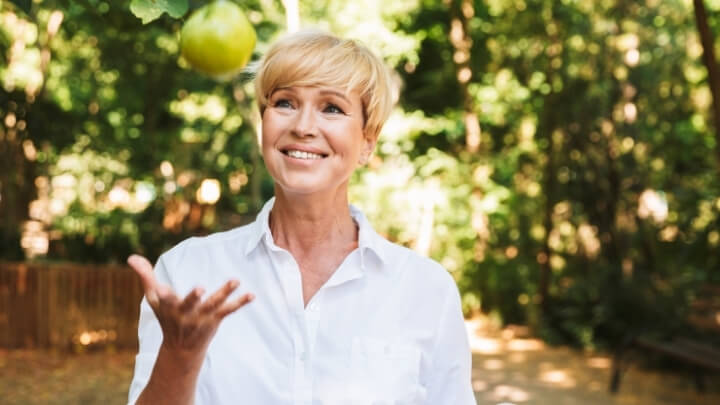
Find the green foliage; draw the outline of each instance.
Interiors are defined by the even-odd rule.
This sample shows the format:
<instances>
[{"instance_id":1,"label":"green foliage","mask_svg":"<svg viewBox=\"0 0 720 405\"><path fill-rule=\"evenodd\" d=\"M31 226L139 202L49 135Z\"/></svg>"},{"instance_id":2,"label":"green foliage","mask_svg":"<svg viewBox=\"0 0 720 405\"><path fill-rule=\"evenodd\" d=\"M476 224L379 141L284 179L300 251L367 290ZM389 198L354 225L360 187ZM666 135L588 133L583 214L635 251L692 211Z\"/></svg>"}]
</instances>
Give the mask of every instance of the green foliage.
<instances>
[{"instance_id":1,"label":"green foliage","mask_svg":"<svg viewBox=\"0 0 720 405\"><path fill-rule=\"evenodd\" d=\"M31 11L32 1L33 0L10 0L9 2L13 4L17 7L17 9L22 11L26 14L29 15Z\"/></svg>"},{"instance_id":2,"label":"green foliage","mask_svg":"<svg viewBox=\"0 0 720 405\"><path fill-rule=\"evenodd\" d=\"M374 1L300 2L302 25L319 27L362 40L386 57L401 84L399 104L384 129L371 165L357 172L352 181L351 200L364 209L382 235L434 257L454 275L464 295L465 309L497 313L505 323L529 323L548 339L592 347L619 341L632 328L647 328L659 334L678 326L697 285L719 280L720 210L717 151L709 109L711 97L689 1L605 2L532 0L473 2L472 14L455 3L436 0ZM9 24L0 27L0 50L7 63L0 65L0 130L0 233L2 258L17 258L25 218L41 224L51 243L46 258L83 261L122 261L129 251L155 256L185 237L248 223L272 192L272 182L263 167L256 143L258 118L247 77L223 84L193 73L178 56L178 31L189 2L132 1L130 7L148 26L129 11L129 2L86 1L82 2L40 2L26 16L0 4L0 18L21 20L30 28L21 32ZM283 30L284 11L278 2L261 0L242 3L259 36L255 60ZM463 12L472 45L468 63L472 73L465 86L459 81L456 60L462 60L451 40L453 21ZM481 149L471 153L465 144L467 106L481 123ZM206 178L220 181L220 198L214 205L198 204L197 193ZM46 32L54 10L62 10L64 18L54 37ZM54 203L29 215L27 208L35 199ZM541 273L548 271L548 288L542 308ZM22 53L9 53L16 42L23 41ZM715 12L709 24L716 30L720 21Z\"/></svg>"},{"instance_id":3,"label":"green foliage","mask_svg":"<svg viewBox=\"0 0 720 405\"><path fill-rule=\"evenodd\" d=\"M188 0L132 0L130 6L130 10L134 15L142 20L143 24L147 24L155 20L165 13L174 18L181 18L188 10L189 4Z\"/></svg>"},{"instance_id":4,"label":"green foliage","mask_svg":"<svg viewBox=\"0 0 720 405\"><path fill-rule=\"evenodd\" d=\"M586 346L619 339L618 332L659 319L655 312L677 322L687 301L687 291L716 276L717 255L709 253L718 242L718 235L707 226L718 218L715 146L709 125L708 94L691 10L686 3L666 2L646 6L590 2L496 1L476 5L468 24L473 44L470 66L474 75L468 86L476 107L488 153L464 161L460 136L450 127L431 138L424 134L418 139L434 139L433 145L457 157L457 163L469 168L458 172L475 174L464 198L481 219L477 234L460 220L452 233L470 235L463 246L477 251L461 263L460 288L480 298L483 311L498 311L506 322L531 322L558 339ZM452 114L463 107L463 98L453 69L449 27L452 16L441 3L428 1L401 28L407 32L424 31L419 64L404 71L406 107L423 110L432 117L454 117L461 126L460 116ZM641 195L646 190L663 190L669 209L666 219L659 221L638 215ZM548 305L544 319L539 318L539 273L545 260L551 268ZM434 253L439 259L448 258L448 250L437 244ZM674 294L653 292L661 285ZM550 258L543 251L545 242L550 244ZM421 153L416 142L408 153Z\"/></svg>"}]
</instances>

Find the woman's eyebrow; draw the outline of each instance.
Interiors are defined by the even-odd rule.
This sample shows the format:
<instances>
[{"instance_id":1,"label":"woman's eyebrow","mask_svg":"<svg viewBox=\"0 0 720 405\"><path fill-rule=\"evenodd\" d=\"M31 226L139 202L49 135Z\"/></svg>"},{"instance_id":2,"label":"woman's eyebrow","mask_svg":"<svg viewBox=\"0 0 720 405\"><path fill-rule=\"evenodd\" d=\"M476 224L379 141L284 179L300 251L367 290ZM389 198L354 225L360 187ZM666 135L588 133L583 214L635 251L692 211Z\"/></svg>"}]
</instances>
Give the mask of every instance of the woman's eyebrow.
<instances>
[{"instance_id":1,"label":"woman's eyebrow","mask_svg":"<svg viewBox=\"0 0 720 405\"><path fill-rule=\"evenodd\" d=\"M286 93L291 91L287 88L276 88L269 94L268 98L270 98L274 96L276 94L280 92L284 92Z\"/></svg>"},{"instance_id":2,"label":"woman's eyebrow","mask_svg":"<svg viewBox=\"0 0 720 405\"><path fill-rule=\"evenodd\" d=\"M344 93L334 90L329 89L325 89L320 91L320 93L324 95L329 94L334 95L344 100L345 102L350 103L349 99L346 97Z\"/></svg>"}]
</instances>

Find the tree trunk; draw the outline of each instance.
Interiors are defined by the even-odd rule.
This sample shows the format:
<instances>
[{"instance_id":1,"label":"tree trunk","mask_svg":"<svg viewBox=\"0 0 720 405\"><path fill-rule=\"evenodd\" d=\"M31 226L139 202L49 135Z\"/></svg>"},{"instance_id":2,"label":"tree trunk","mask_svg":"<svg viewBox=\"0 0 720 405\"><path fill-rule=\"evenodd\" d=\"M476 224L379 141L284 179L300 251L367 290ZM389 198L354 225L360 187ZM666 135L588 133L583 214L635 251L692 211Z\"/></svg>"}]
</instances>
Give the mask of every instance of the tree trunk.
<instances>
[{"instance_id":1,"label":"tree trunk","mask_svg":"<svg viewBox=\"0 0 720 405\"><path fill-rule=\"evenodd\" d=\"M35 177L34 162L28 160L25 156L22 145L23 139L15 128L8 128L3 131L4 136L0 145L0 160L2 160L0 178L0 240L3 246L0 250L0 256L6 259L21 259L22 252L19 245L23 222L28 219L28 205L35 197L36 191L34 181Z\"/></svg>"},{"instance_id":2,"label":"tree trunk","mask_svg":"<svg viewBox=\"0 0 720 405\"><path fill-rule=\"evenodd\" d=\"M233 96L236 102L236 106L244 121L250 124L255 138L250 144L249 156L252 168L249 174L249 181L251 204L250 209L253 214L260 211L264 202L262 196L262 186L263 172L261 168L263 166L261 152L261 146L262 142L261 135L261 118L259 112L252 106L248 106L247 102L248 98L246 94L241 81L237 80L233 86Z\"/></svg>"},{"instance_id":3,"label":"tree trunk","mask_svg":"<svg viewBox=\"0 0 720 405\"><path fill-rule=\"evenodd\" d=\"M31 134L27 128L27 124L32 118L32 109L35 101L44 96L48 75L49 65L52 55L50 43L57 33L65 15L57 9L50 14L46 29L47 35L45 40L40 42L40 72L43 78L40 88L25 88L22 93L17 89L0 100L5 102L5 115L0 118L0 243L4 244L0 250L9 258L19 259L20 246L13 246L21 235L23 222L29 219L29 203L37 197L37 189L35 183L37 168ZM14 55L11 54L8 65L12 64ZM22 38L15 41L24 41ZM11 49L17 44L13 43Z\"/></svg>"},{"instance_id":4,"label":"tree trunk","mask_svg":"<svg viewBox=\"0 0 720 405\"><path fill-rule=\"evenodd\" d=\"M298 0L282 0L282 3L285 9L286 17L286 28L289 33L295 32L299 30L300 24L299 9Z\"/></svg>"},{"instance_id":5,"label":"tree trunk","mask_svg":"<svg viewBox=\"0 0 720 405\"><path fill-rule=\"evenodd\" d=\"M431 246L432 246L434 223L435 200L432 198L426 198L423 204L422 213L418 235L413 248L417 252L424 256L429 256Z\"/></svg>"},{"instance_id":6,"label":"tree trunk","mask_svg":"<svg viewBox=\"0 0 720 405\"><path fill-rule=\"evenodd\" d=\"M261 168L263 165L261 158L261 140L258 135L257 142L251 142L251 151L250 151L252 167L252 172L250 176L250 190L253 212L257 213L261 210L263 203L261 188L263 175ZM259 123L255 123L255 133L260 134L257 129L261 126Z\"/></svg>"},{"instance_id":7,"label":"tree trunk","mask_svg":"<svg viewBox=\"0 0 720 405\"><path fill-rule=\"evenodd\" d=\"M472 39L468 33L468 20L474 16L474 8L471 0L460 0L460 4L455 3L450 7L451 11L451 22L449 38L454 48L453 59L456 69L456 74L463 102L463 117L466 135L466 151L473 153L478 152L481 142L481 130L475 107L475 103L473 98L468 89L468 84L473 75L470 66Z\"/></svg>"},{"instance_id":8,"label":"tree trunk","mask_svg":"<svg viewBox=\"0 0 720 405\"><path fill-rule=\"evenodd\" d=\"M551 271L550 258L552 254L552 250L550 246L550 235L553 229L553 214L555 205L557 201L556 190L557 192L557 169L555 159L555 143L553 139L553 134L556 128L556 120L554 112L549 106L553 106L552 97L554 93L550 93L546 99L543 114L543 131L548 140L547 161L544 169L543 178L543 189L545 196L545 202L543 216L543 225L545 232L540 252L537 258L540 270L539 278L538 291L542 316L549 316L549 290Z\"/></svg>"},{"instance_id":9,"label":"tree trunk","mask_svg":"<svg viewBox=\"0 0 720 405\"><path fill-rule=\"evenodd\" d=\"M715 127L716 146L716 150L719 166L720 164L720 70L715 56L713 36L708 23L707 13L703 0L693 0L696 22L703 50L703 62L708 72L708 82L711 92L713 101L712 104L712 114Z\"/></svg>"},{"instance_id":10,"label":"tree trunk","mask_svg":"<svg viewBox=\"0 0 720 405\"><path fill-rule=\"evenodd\" d=\"M558 111L554 108L558 101L558 95L553 89L544 99L542 112L539 116L538 134L545 137L547 141L547 159L543 174L543 189L545 196L545 200L543 216L543 225L545 233L540 251L537 258L540 272L539 277L538 291L541 316L547 320L551 315L549 288L552 274L551 263L552 249L550 245L550 236L554 227L553 216L555 206L558 201L557 193L558 189L556 151L556 142L554 134L558 127ZM550 33L549 38L549 45L546 50L548 64L546 72L547 82L552 83L558 69L554 68L551 61L555 57L560 57L554 53L560 41L556 33ZM555 22L552 12L546 22L547 24ZM562 148L562 140L560 143L559 147Z\"/></svg>"}]
</instances>

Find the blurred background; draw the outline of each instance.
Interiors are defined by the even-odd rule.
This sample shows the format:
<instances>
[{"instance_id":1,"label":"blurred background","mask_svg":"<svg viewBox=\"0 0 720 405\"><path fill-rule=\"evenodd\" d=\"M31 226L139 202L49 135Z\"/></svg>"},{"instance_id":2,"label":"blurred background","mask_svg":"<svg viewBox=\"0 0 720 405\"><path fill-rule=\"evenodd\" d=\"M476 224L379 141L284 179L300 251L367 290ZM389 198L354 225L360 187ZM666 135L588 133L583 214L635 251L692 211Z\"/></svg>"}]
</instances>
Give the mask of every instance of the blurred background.
<instances>
[{"instance_id":1,"label":"blurred background","mask_svg":"<svg viewBox=\"0 0 720 405\"><path fill-rule=\"evenodd\" d=\"M316 27L365 42L394 69L398 103L382 134L373 160L352 178L351 201L364 210L377 230L387 238L437 260L454 276L461 291L475 358L473 385L480 403L577 404L720 403L720 346L720 73L718 69L720 0L363 0L237 0L259 35L252 60L258 60L275 38L298 27ZM152 259L189 236L229 229L252 221L273 190L257 147L259 116L248 76L219 82L190 70L179 54L179 31L185 19L165 15L146 25L130 11L130 1L85 0L72 1L0 0L0 396L5 403L123 403L131 377L141 288L124 262L129 253L142 253ZM615 356L622 379L618 395L608 394ZM170 7L187 1L135 1L142 6ZM190 10L207 3L190 0ZM674 345L678 336L690 343Z\"/></svg>"}]
</instances>

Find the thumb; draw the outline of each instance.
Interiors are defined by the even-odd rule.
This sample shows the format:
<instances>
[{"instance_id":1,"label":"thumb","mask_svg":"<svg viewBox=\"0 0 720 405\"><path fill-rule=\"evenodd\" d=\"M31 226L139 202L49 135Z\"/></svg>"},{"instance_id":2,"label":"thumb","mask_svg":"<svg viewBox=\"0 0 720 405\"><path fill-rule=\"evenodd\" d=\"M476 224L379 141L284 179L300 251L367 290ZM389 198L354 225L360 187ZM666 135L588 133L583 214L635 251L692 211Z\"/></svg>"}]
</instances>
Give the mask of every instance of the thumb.
<instances>
[{"instance_id":1,"label":"thumb","mask_svg":"<svg viewBox=\"0 0 720 405\"><path fill-rule=\"evenodd\" d=\"M139 276L143 285L144 291L149 303L153 306L158 301L157 288L157 282L154 276L152 264L144 257L139 255L134 254L128 257L127 262Z\"/></svg>"}]
</instances>

